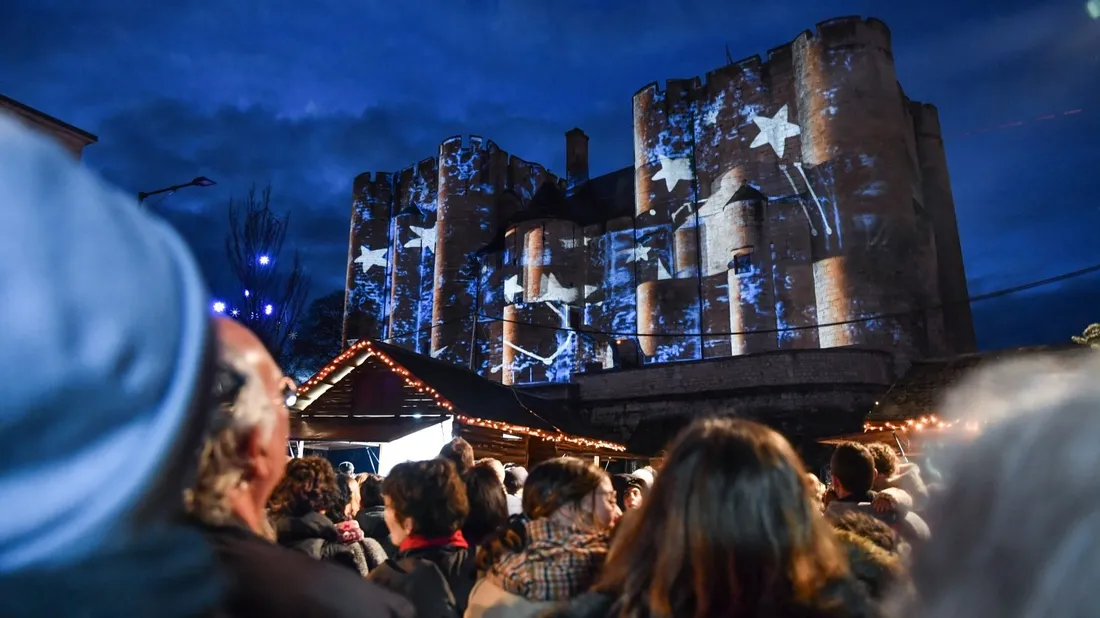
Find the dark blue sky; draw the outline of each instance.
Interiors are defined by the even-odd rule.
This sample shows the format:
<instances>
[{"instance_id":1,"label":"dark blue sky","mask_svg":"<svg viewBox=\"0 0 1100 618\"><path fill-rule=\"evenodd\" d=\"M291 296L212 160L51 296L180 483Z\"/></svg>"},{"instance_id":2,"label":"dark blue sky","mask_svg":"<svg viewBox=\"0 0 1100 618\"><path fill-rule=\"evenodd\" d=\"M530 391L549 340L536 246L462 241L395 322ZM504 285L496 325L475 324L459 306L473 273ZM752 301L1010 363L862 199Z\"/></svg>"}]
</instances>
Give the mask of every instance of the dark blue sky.
<instances>
[{"instance_id":1,"label":"dark blue sky","mask_svg":"<svg viewBox=\"0 0 1100 618\"><path fill-rule=\"evenodd\" d=\"M272 183L277 207L293 211L290 242L306 251L317 296L342 287L346 262L351 180L362 171L395 171L436 153L441 139L470 132L491 138L511 153L564 171L564 132L577 125L589 133L593 175L627 166L632 162L631 96L648 82L699 75L724 64L726 45L735 59L765 52L829 17L856 14L881 18L892 28L898 75L909 97L940 106L972 296L1100 263L1100 206L1096 141L1100 134L1100 21L1089 20L1084 0L883 2L818 0L746 2L647 0L399 0L290 2L282 0L87 3L74 0L8 0L0 25L0 92L100 135L100 142L86 150L86 162L128 191L146 191L205 175L218 181L217 187L185 190L155 205L182 230L199 254L216 292L233 290L224 259L225 202L256 184ZM1063 341L1100 317L1100 276L1095 275L974 305L979 342L984 348Z\"/></svg>"}]
</instances>

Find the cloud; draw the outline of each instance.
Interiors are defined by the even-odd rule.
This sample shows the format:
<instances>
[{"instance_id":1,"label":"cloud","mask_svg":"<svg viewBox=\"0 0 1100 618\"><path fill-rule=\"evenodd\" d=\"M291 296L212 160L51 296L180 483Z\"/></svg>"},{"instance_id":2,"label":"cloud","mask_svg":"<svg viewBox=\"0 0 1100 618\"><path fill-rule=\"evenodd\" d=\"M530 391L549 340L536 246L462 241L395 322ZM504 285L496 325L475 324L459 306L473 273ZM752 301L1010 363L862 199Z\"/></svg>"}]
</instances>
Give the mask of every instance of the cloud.
<instances>
[{"instance_id":1,"label":"cloud","mask_svg":"<svg viewBox=\"0 0 1100 618\"><path fill-rule=\"evenodd\" d=\"M272 184L274 209L291 213L292 228L288 236L288 248L303 248L315 281L316 295L343 285L352 179L362 171L397 171L438 153L439 141L474 125L504 149L524 159L542 162L560 171L564 158L564 131L571 127L511 112L493 104L482 106L484 116L464 121L440 118L430 109L411 105L369 108L357 115L340 112L289 117L261 105L239 108L224 106L207 113L181 101L160 99L116 112L98 124L103 140L86 152L86 161L113 182L134 193L177 184L203 174L219 183L209 188L189 188L170 196L150 198L147 205L173 222L193 245L215 290L223 294L232 289L232 280L224 267L224 237L227 230L225 206L230 198L242 198L252 185ZM587 123L596 127L611 126L606 117L592 116Z\"/></svg>"}]
</instances>

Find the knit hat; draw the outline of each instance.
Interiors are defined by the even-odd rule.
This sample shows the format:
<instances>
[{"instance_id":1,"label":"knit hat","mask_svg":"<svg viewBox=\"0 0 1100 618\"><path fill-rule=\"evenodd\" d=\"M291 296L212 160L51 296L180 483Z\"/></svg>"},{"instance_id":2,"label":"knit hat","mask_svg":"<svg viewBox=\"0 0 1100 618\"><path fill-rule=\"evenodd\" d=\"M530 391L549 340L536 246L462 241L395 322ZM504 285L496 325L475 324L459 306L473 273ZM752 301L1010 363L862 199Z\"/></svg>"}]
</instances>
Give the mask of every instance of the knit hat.
<instances>
[{"instance_id":1,"label":"knit hat","mask_svg":"<svg viewBox=\"0 0 1100 618\"><path fill-rule=\"evenodd\" d=\"M0 207L5 237L0 249L0 371L6 379L0 413L0 529L0 574L31 567L71 565L116 540L119 525L160 486L169 458L181 451L181 434L192 408L206 353L209 322L206 291L197 265L183 241L171 228L138 207L135 198L108 186L49 140L0 113Z\"/></svg>"}]
</instances>

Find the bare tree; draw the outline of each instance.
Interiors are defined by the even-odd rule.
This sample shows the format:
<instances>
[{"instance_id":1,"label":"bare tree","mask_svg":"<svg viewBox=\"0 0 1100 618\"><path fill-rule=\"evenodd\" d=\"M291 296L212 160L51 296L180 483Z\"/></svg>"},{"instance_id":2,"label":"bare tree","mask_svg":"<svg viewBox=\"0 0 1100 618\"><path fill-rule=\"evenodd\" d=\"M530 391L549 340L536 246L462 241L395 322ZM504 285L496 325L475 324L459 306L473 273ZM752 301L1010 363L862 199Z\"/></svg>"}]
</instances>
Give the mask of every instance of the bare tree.
<instances>
[{"instance_id":1,"label":"bare tree","mask_svg":"<svg viewBox=\"0 0 1100 618\"><path fill-rule=\"evenodd\" d=\"M226 239L227 257L241 287L239 300L221 308L251 329L263 342L274 357L281 362L285 362L297 322L303 310L309 289L309 278L302 265L300 251L294 251L288 263L280 258L290 220L289 213L279 217L270 209L271 189L270 184L258 196L254 185L243 202L230 199L228 206L229 230Z\"/></svg>"}]
</instances>

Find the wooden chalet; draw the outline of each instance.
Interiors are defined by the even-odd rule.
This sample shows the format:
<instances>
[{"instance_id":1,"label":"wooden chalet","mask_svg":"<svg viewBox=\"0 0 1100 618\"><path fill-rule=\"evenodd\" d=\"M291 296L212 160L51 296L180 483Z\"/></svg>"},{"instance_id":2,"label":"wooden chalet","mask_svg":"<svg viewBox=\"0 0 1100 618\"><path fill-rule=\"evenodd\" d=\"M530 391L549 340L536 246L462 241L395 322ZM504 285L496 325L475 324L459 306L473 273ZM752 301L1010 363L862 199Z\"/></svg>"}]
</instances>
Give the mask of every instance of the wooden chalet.
<instances>
[{"instance_id":1,"label":"wooden chalet","mask_svg":"<svg viewBox=\"0 0 1100 618\"><path fill-rule=\"evenodd\" d=\"M829 445L847 441L864 442L883 442L899 448L908 455L919 456L925 444L931 440L941 441L975 435L979 428L973 424L945 415L942 406L945 395L974 370L1000 361L1037 355L1055 356L1068 362L1074 362L1080 353L1087 353L1088 347L1073 345L1060 346L1041 346L968 354L954 357L914 362L909 371L886 392L866 417L862 433L837 436L820 441Z\"/></svg>"},{"instance_id":2,"label":"wooden chalet","mask_svg":"<svg viewBox=\"0 0 1100 618\"><path fill-rule=\"evenodd\" d=\"M437 426L451 426L452 434L470 441L477 457L490 457L527 466L562 455L599 459L600 463L629 458L623 445L600 439L596 431L583 419L571 413L563 402L546 399L486 379L468 369L375 340L356 342L298 388L298 398L291 415L291 439L309 444L326 443L369 444L384 447L421 430Z\"/></svg>"}]
</instances>

